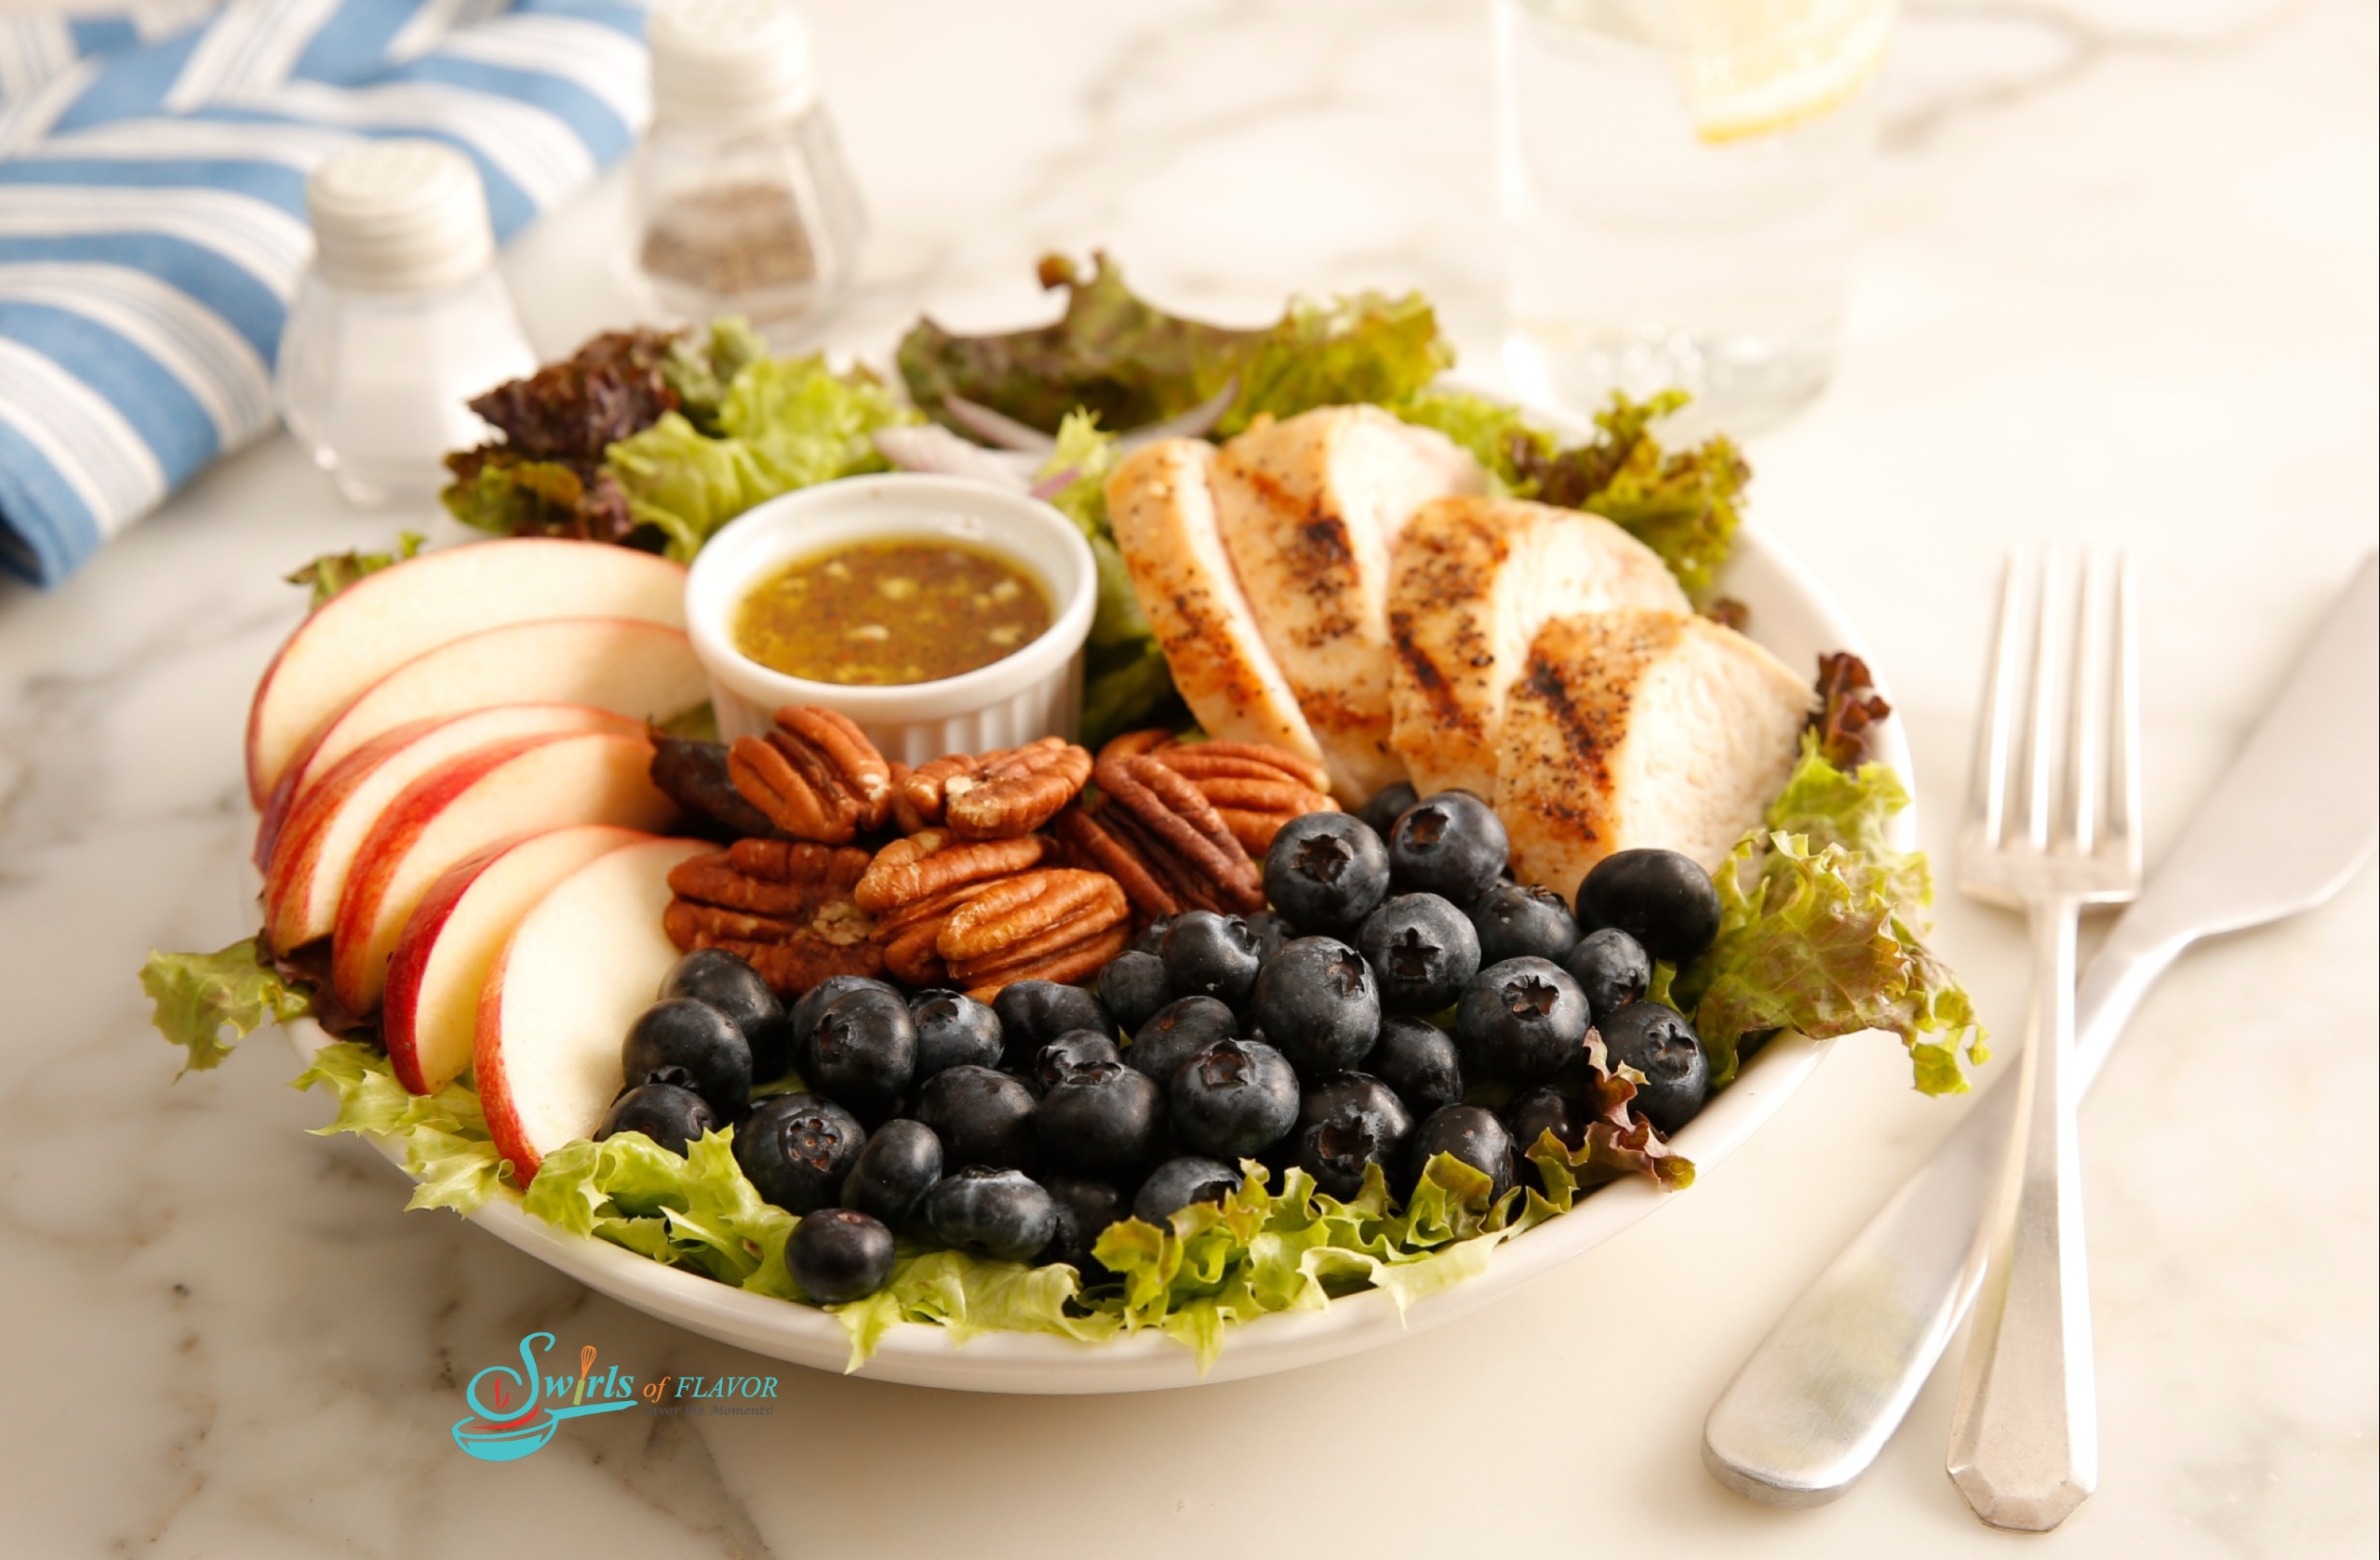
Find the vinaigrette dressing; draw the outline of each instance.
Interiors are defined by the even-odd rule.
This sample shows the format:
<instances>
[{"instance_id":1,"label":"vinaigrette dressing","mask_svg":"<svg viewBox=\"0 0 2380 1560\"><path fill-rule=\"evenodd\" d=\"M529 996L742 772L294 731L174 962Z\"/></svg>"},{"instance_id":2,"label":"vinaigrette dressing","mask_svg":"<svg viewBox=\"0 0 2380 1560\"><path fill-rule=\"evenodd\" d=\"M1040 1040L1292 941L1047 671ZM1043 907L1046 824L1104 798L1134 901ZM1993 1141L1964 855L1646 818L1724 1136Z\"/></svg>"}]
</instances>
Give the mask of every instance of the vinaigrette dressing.
<instances>
[{"instance_id":1,"label":"vinaigrette dressing","mask_svg":"<svg viewBox=\"0 0 2380 1560\"><path fill-rule=\"evenodd\" d=\"M1037 639L1054 620L1046 589L1027 571L996 553L938 540L914 539L857 543L793 561L755 586L737 608L733 628L734 646L755 661L789 675L844 686L900 686L950 678L997 661Z\"/></svg>"}]
</instances>

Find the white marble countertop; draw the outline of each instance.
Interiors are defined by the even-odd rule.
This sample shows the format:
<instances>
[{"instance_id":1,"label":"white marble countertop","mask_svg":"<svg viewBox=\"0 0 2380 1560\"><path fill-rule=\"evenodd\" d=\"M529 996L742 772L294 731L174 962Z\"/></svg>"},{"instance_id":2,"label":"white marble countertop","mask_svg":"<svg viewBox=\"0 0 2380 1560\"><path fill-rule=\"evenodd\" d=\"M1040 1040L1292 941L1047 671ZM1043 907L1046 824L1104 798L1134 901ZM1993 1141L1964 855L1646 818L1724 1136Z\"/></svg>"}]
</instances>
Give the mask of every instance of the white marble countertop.
<instances>
[{"instance_id":1,"label":"white marble countertop","mask_svg":"<svg viewBox=\"0 0 2380 1560\"><path fill-rule=\"evenodd\" d=\"M2150 999L2084 1115L2105 1454L2101 1491L2056 1535L2030 1541L1982 1528L1942 1473L1950 1388L1938 1380L1866 1483L1827 1509L1771 1512L1720 1491L1697 1464L1702 1413L1772 1319L1963 1108L1917 1098L1890 1043L1850 1043L1770 1129L1660 1216L1487 1312L1386 1350L1289 1376L1151 1397L1035 1401L931 1393L780 1367L782 1406L766 1418L586 1420L525 1464L476 1464L448 1443L461 1380L543 1324L645 1376L773 1368L601 1300L445 1214L403 1214L400 1180L364 1146L305 1136L328 1107L285 1089L290 1054L269 1036L178 1085L131 977L147 948L215 947L247 929L237 735L250 684L301 605L276 574L326 547L385 540L402 517L346 513L284 440L228 460L55 593L0 593L0 1554L893 1554L1871 1555L2351 1556L2376 1541L2375 878L2313 915L2189 954ZM1755 446L1755 512L1816 567L1866 628L1910 724L1934 849L1960 790L1997 555L2013 539L2091 535L2135 549L2145 599L2152 861L2375 534L2375 23L2367 4L1922 2L1906 15L1841 379L1815 410ZM1290 289L1422 286L1479 363L1497 327L1485 14L1473 0L983 5L817 0L825 80L876 214L877 245L839 339L878 347L920 307L977 328L1036 314L1030 263L1044 247L1109 247L1142 287L1180 306L1261 318ZM543 347L612 322L589 247L601 193L514 256ZM1938 937L2003 1032L2020 1023L2025 945L2013 920L1950 898Z\"/></svg>"}]
</instances>

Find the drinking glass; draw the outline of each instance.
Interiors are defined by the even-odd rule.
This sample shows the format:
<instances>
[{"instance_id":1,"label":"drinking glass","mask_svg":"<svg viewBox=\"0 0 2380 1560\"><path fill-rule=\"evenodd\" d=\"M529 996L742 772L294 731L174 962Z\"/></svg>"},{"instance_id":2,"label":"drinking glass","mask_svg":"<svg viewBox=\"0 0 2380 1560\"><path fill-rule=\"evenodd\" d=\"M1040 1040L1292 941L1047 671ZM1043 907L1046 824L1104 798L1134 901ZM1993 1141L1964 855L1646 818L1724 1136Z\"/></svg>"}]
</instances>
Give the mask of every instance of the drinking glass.
<instances>
[{"instance_id":1,"label":"drinking glass","mask_svg":"<svg viewBox=\"0 0 2380 1560\"><path fill-rule=\"evenodd\" d=\"M1831 101L1769 127L1713 141L1698 135L1686 91L1685 24L1678 0L1494 0L1501 202L1506 249L1506 369L1522 395L1586 411L1601 406L1615 389L1638 397L1674 387L1694 397L1676 425L1681 433L1723 429L1740 434L1774 425L1816 397L1833 372L1865 171L1877 135L1877 92L1871 73Z\"/></svg>"}]
</instances>

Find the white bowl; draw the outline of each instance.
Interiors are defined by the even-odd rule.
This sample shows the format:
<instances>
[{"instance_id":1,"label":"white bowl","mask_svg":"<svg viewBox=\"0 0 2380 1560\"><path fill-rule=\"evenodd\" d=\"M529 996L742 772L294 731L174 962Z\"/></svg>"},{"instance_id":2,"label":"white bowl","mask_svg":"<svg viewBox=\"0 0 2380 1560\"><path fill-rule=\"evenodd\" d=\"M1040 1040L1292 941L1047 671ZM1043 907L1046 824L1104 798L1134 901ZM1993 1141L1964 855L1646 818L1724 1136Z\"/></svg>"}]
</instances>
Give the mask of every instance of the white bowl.
<instances>
[{"instance_id":1,"label":"white bowl","mask_svg":"<svg viewBox=\"0 0 2380 1560\"><path fill-rule=\"evenodd\" d=\"M842 480L800 489L759 504L717 531L696 557L687 584L687 621L693 647L709 673L719 729L728 740L769 730L774 711L788 704L822 705L859 724L887 756L915 766L946 754L1012 747L1046 735L1074 736L1079 711L1080 662L1097 599L1096 565L1076 527L1052 506L1021 493L960 477L896 473ZM797 678L761 665L735 649L731 629L735 610L752 586L794 559L854 542L900 538L948 539L997 553L1033 575L1052 603L1053 620L1044 634L1003 659L957 676L900 687L854 687Z\"/></svg>"},{"instance_id":2,"label":"white bowl","mask_svg":"<svg viewBox=\"0 0 2380 1560\"><path fill-rule=\"evenodd\" d=\"M1206 1382L1221 1382L1299 1367L1373 1348L1478 1310L1538 1274L1584 1254L1675 1197L1693 1197L1695 1190L1666 1193L1638 1179L1598 1189L1565 1214L1498 1247L1482 1275L1417 1300L1401 1317L1389 1296L1373 1290L1339 1299L1323 1311L1272 1313L1231 1329ZM742 1291L656 1262L595 1238L572 1235L532 1217L509 1194L484 1205L472 1219L504 1241L623 1303L706 1336L791 1363L840 1372L848 1357L848 1337L835 1317L808 1306ZM1189 1349L1153 1332L1091 1345L1041 1334L991 1333L956 1348L940 1327L906 1324L890 1329L861 1373L876 1380L947 1389L1019 1393L1103 1393L1193 1386L1202 1381ZM1812 579L1766 535L1748 524L1740 534L1723 587L1750 608L1749 633L1793 666L1812 668L1824 650L1866 651L1855 629ZM1829 1045L1790 1033L1778 1035L1746 1062L1739 1077L1672 1140L1705 1179L1769 1119L1823 1060ZM1913 786L1914 775L1900 722L1888 722L1878 732L1878 755ZM328 1039L312 1022L287 1026L301 1058ZM1908 849L1916 838L1914 807L1895 820L1895 844ZM402 1163L394 1144L381 1143L382 1153Z\"/></svg>"}]
</instances>

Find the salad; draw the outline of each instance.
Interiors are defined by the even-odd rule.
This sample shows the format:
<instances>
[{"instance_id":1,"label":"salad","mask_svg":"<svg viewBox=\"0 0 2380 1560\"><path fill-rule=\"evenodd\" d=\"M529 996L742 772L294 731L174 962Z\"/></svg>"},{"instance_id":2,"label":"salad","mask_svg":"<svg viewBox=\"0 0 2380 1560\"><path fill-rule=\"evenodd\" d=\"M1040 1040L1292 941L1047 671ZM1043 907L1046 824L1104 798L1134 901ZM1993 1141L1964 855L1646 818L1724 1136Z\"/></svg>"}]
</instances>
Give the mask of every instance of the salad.
<instances>
[{"instance_id":1,"label":"salad","mask_svg":"<svg viewBox=\"0 0 2380 1560\"><path fill-rule=\"evenodd\" d=\"M1269 633L1304 591L1250 594L1252 627L1186 624L1154 580L1192 566L1170 510L1152 521L1134 486L1167 461L1196 467L1304 430L1402 427L1463 467L1449 527L1565 512L1598 516L1701 620L1644 608L1672 642L1730 644L1742 609L1716 593L1750 472L1728 440L1668 451L1654 428L1678 398L1613 402L1575 446L1506 405L1438 382L1452 356L1421 298L1297 301L1268 329L1231 330L1166 313L1134 296L1106 260L1042 268L1067 304L1050 327L963 338L923 320L899 344L899 385L816 358L774 358L736 321L698 333L618 332L473 403L501 439L449 458L448 508L476 527L655 556L600 587L622 617L668 584L627 576L689 559L725 522L778 492L892 467L972 474L1036 491L1082 529L1101 574L1083 688L1085 740L1068 788L1020 834L1036 892L1098 894L1103 919L1066 946L1096 954L1059 969L871 935L836 944L868 971L783 979L697 889L775 838L852 854L833 911L866 917L865 869L953 826L882 807L838 838L786 833L688 703L667 732L624 733L601 711L497 744L522 777L650 767L657 813L560 820L595 834L677 826L744 845L575 838L501 870L561 875L615 849L610 875L667 900L678 959L653 1007L623 1023L619 1091L597 1130L525 1150L510 1083L418 1037L434 1028L368 961L348 892L268 888L267 932L211 954L154 954L142 975L161 1030L204 1069L261 1023L310 1014L339 1036L297 1082L332 1087L339 1130L401 1139L421 1207L518 1196L534 1215L729 1284L829 1308L849 1331L856 1367L894 1322L1044 1331L1087 1340L1155 1327L1212 1358L1231 1323L1371 1287L1406 1300L1479 1271L1495 1247L1620 1175L1682 1188L1693 1174L1666 1140L1770 1034L1890 1030L1905 1042L1920 1090L1955 1093L1985 1049L1963 990L1924 943L1927 866L1887 841L1906 793L1866 747L1886 709L1855 657L1828 657L1813 695L1796 679L1781 784L1702 861L1668 848L1606 852L1572 895L1531 887L1546 823L1465 790L1349 782L1369 751L1324 721L1293 658L1280 657L1294 751L1242 740L1205 680L1194 634ZM339 832L329 777L404 763L423 740L359 728L337 765L321 746L357 720L349 702L305 738L251 746L251 781L267 820L261 861ZM1139 781L1175 787L1228 862L1197 880L1113 799ZM357 581L423 567L410 538L389 554L328 557L301 569L321 625ZM1534 661L1491 690L1508 726L1569 691ZM1251 811L1228 783L1243 761L1304 799ZM1420 775L1445 744L1398 709L1395 741ZM422 912L380 905L374 936L400 948ZM528 655L561 632L532 622L506 630ZM954 757L952 773L1000 773L998 754Z\"/></svg>"}]
</instances>

